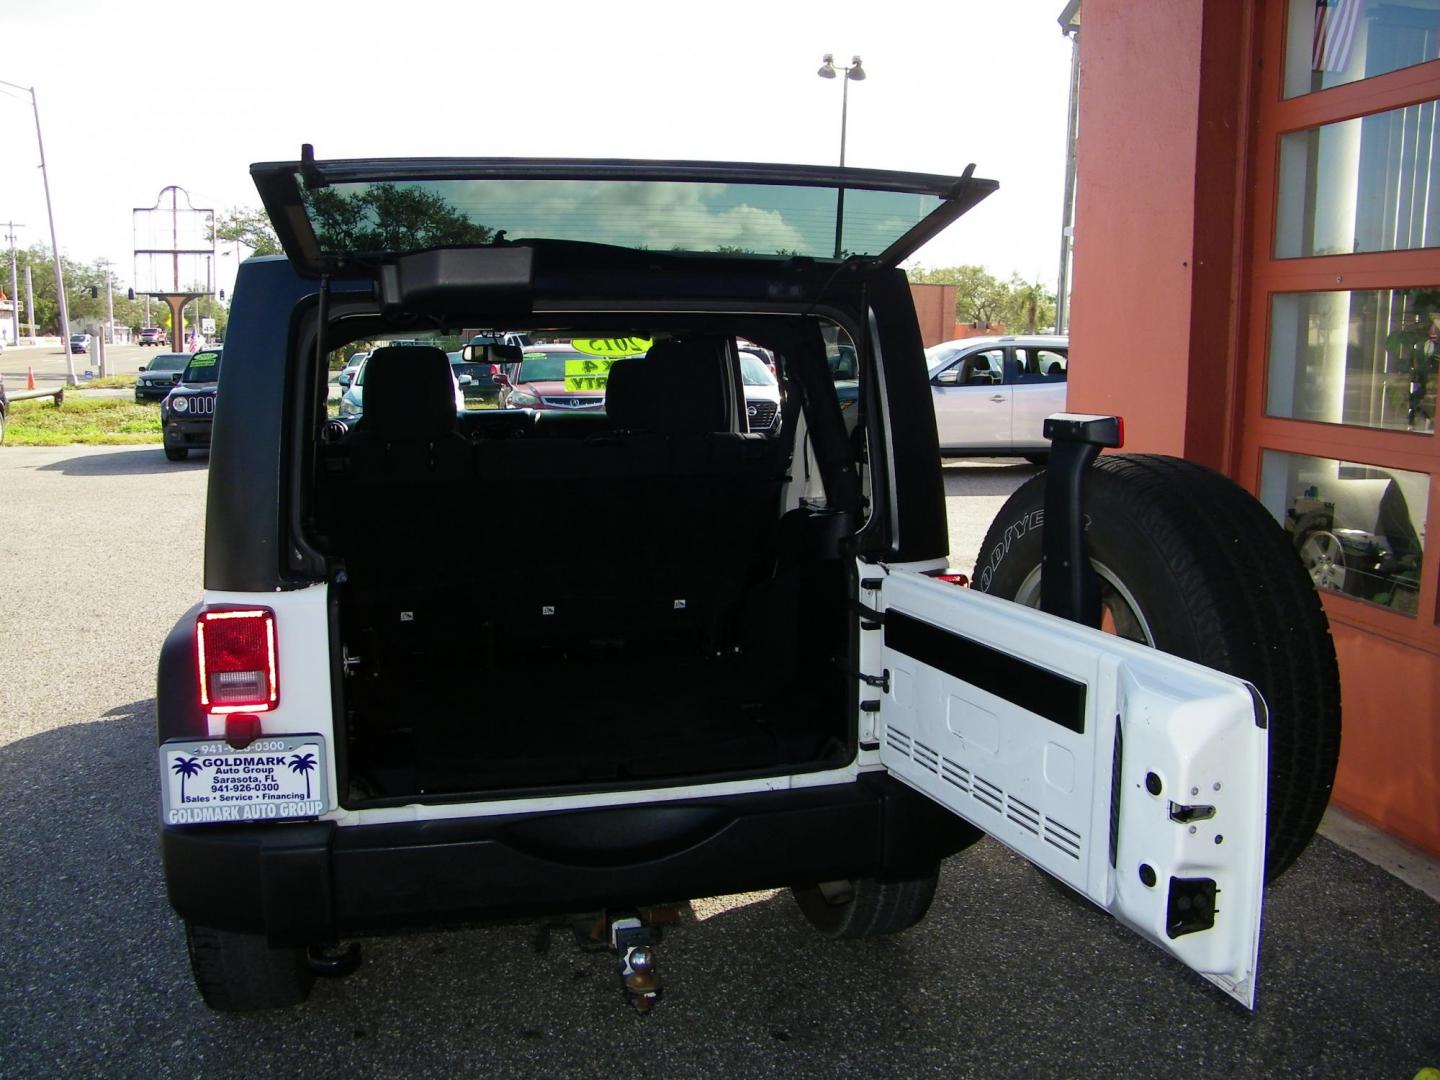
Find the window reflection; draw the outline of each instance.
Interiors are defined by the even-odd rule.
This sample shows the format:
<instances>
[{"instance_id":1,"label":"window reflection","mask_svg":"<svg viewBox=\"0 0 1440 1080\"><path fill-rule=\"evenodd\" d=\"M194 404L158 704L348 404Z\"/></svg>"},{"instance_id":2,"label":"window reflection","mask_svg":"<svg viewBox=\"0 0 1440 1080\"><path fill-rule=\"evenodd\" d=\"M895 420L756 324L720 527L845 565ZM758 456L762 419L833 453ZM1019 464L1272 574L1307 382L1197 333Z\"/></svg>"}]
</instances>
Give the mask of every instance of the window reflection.
<instances>
[{"instance_id":1,"label":"window reflection","mask_svg":"<svg viewBox=\"0 0 1440 1080\"><path fill-rule=\"evenodd\" d=\"M1288 13L1284 97L1290 97L1345 84L1440 58L1440 0L1291 0Z\"/></svg>"},{"instance_id":2,"label":"window reflection","mask_svg":"<svg viewBox=\"0 0 1440 1080\"><path fill-rule=\"evenodd\" d=\"M1433 434L1436 403L1437 341L1440 337L1440 288L1279 294L1272 298L1266 413L1276 417Z\"/></svg>"},{"instance_id":3,"label":"window reflection","mask_svg":"<svg viewBox=\"0 0 1440 1080\"><path fill-rule=\"evenodd\" d=\"M1318 589L1339 593L1414 616L1422 566L1429 477L1420 473L1267 450L1262 457L1260 499L1288 532L1300 558Z\"/></svg>"},{"instance_id":4,"label":"window reflection","mask_svg":"<svg viewBox=\"0 0 1440 1080\"><path fill-rule=\"evenodd\" d=\"M1427 102L1286 134L1280 138L1279 183L1276 217L1275 258L1289 258L1403 250L1440 246L1440 120L1435 101Z\"/></svg>"}]
</instances>

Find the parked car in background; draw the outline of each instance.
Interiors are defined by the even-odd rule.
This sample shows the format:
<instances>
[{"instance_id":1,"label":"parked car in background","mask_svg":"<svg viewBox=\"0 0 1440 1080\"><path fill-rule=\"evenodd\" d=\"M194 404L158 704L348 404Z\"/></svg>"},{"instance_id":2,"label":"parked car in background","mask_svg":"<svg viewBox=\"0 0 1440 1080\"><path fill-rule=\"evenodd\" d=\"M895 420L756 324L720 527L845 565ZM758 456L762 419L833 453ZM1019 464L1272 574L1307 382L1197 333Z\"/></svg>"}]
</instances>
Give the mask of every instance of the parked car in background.
<instances>
[{"instance_id":1,"label":"parked car in background","mask_svg":"<svg viewBox=\"0 0 1440 1080\"><path fill-rule=\"evenodd\" d=\"M352 354L337 379L339 385L343 388L348 388L352 383L361 364L370 353L361 351Z\"/></svg>"},{"instance_id":2,"label":"parked car in background","mask_svg":"<svg viewBox=\"0 0 1440 1080\"><path fill-rule=\"evenodd\" d=\"M69 340L71 353L87 353L92 338L87 334L72 334Z\"/></svg>"},{"instance_id":3,"label":"parked car in background","mask_svg":"<svg viewBox=\"0 0 1440 1080\"><path fill-rule=\"evenodd\" d=\"M595 355L579 351L566 342L528 346L523 349L521 362L512 365L500 394L501 406L505 408L522 408L540 411L602 409L605 402L605 389L578 389L568 385L571 369L566 365L598 359Z\"/></svg>"},{"instance_id":4,"label":"parked car in background","mask_svg":"<svg viewBox=\"0 0 1440 1080\"><path fill-rule=\"evenodd\" d=\"M1006 336L961 339L932 346L925 354L941 451L945 456L1021 456L1040 464L1048 457L1049 443L1042 434L1045 417L1065 410L1069 338L1061 336Z\"/></svg>"},{"instance_id":5,"label":"parked car in background","mask_svg":"<svg viewBox=\"0 0 1440 1080\"><path fill-rule=\"evenodd\" d=\"M781 396L777 379L771 368L758 351L740 349L739 354L741 378L743 387L749 431L773 435L779 431Z\"/></svg>"},{"instance_id":6,"label":"parked car in background","mask_svg":"<svg viewBox=\"0 0 1440 1080\"><path fill-rule=\"evenodd\" d=\"M149 364L140 366L135 387L135 398L137 402L163 400L180 380L192 357L187 353L164 353L157 355Z\"/></svg>"},{"instance_id":7,"label":"parked car in background","mask_svg":"<svg viewBox=\"0 0 1440 1080\"><path fill-rule=\"evenodd\" d=\"M354 375L341 397L338 410L339 418L350 424L358 422L363 416L363 406L365 374L371 354L365 354ZM454 400L457 413L465 410L465 399L459 381L458 375L452 367L452 379L454 383ZM428 343L422 341L408 340L400 344L409 347L421 346Z\"/></svg>"},{"instance_id":8,"label":"parked car in background","mask_svg":"<svg viewBox=\"0 0 1440 1080\"><path fill-rule=\"evenodd\" d=\"M142 327L139 332L137 341L140 346L153 346L162 347L168 343L168 336L164 328L154 327Z\"/></svg>"},{"instance_id":9,"label":"parked car in background","mask_svg":"<svg viewBox=\"0 0 1440 1080\"><path fill-rule=\"evenodd\" d=\"M220 350L201 350L191 355L179 381L162 403L163 446L167 459L173 461L184 460L191 449L209 449L222 355Z\"/></svg>"}]
</instances>

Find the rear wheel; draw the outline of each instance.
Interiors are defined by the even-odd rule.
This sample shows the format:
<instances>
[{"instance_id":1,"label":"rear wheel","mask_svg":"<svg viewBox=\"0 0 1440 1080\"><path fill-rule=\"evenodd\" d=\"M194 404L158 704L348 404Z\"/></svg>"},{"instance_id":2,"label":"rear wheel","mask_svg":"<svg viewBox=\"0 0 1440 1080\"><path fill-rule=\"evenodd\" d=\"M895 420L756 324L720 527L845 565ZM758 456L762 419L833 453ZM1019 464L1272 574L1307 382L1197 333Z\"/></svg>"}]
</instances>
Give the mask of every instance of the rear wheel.
<instances>
[{"instance_id":1,"label":"rear wheel","mask_svg":"<svg viewBox=\"0 0 1440 1080\"><path fill-rule=\"evenodd\" d=\"M1103 457L1086 476L1087 545L1102 586L1104 630L1247 680L1259 689L1271 713L1265 877L1271 881L1297 858L1317 828L1332 789L1339 748L1340 716L1338 668L1327 622L1317 594L1286 533L1253 497L1223 476L1190 462L1161 456L1117 455ZM1039 475L1016 490L992 524L972 579L977 590L1039 606L1044 479Z\"/></svg>"},{"instance_id":2,"label":"rear wheel","mask_svg":"<svg viewBox=\"0 0 1440 1080\"><path fill-rule=\"evenodd\" d=\"M270 946L263 936L218 930L194 925L186 921L187 944L194 980L207 1006L215 1011L236 1012L288 1007L304 1001L313 987L315 977L302 948Z\"/></svg>"},{"instance_id":3,"label":"rear wheel","mask_svg":"<svg viewBox=\"0 0 1440 1080\"><path fill-rule=\"evenodd\" d=\"M840 941L899 933L917 924L927 913L938 885L938 864L933 872L918 878L889 882L867 879L824 883L814 886L793 888L792 892L806 920L823 935Z\"/></svg>"}]
</instances>

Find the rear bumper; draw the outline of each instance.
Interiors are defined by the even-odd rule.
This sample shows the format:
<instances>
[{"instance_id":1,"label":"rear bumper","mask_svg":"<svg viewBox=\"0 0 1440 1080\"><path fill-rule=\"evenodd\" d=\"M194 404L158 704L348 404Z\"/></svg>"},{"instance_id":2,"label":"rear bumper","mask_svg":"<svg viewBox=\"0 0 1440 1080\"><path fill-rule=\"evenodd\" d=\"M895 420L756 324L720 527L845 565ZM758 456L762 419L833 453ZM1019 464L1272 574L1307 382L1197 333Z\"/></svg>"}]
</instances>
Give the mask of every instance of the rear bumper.
<instances>
[{"instance_id":1,"label":"rear bumper","mask_svg":"<svg viewBox=\"0 0 1440 1080\"><path fill-rule=\"evenodd\" d=\"M162 849L170 901L180 915L198 925L264 934L275 943L304 944L416 926L460 925L489 918L587 911L855 877L905 878L925 873L936 860L968 846L981 834L929 800L886 776L865 776L858 782L827 787L636 807L341 828L327 822L261 825L167 827L162 830Z\"/></svg>"}]
</instances>

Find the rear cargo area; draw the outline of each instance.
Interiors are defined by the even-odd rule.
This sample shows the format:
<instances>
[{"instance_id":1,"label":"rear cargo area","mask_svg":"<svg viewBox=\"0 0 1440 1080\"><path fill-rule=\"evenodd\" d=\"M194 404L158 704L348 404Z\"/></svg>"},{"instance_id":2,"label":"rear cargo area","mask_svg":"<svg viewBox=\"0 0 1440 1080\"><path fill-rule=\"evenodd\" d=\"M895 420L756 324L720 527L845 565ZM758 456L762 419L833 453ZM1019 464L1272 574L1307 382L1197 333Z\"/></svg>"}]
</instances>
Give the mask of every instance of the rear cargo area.
<instances>
[{"instance_id":1,"label":"rear cargo area","mask_svg":"<svg viewBox=\"0 0 1440 1080\"><path fill-rule=\"evenodd\" d=\"M514 410L456 416L437 369L429 394L371 367L363 422L321 449L315 504L317 543L336 568L342 801L351 806L528 792L611 788L790 773L839 765L850 759L847 584L837 541L854 523L830 510L782 505L792 452L786 439L729 430L724 396L691 393L676 406L636 366L612 375L605 415L563 416ZM668 359L693 387L718 378L713 347L699 344L672 349Z\"/></svg>"}]
</instances>

